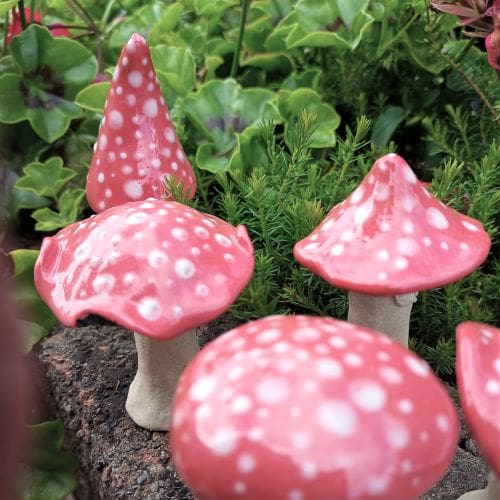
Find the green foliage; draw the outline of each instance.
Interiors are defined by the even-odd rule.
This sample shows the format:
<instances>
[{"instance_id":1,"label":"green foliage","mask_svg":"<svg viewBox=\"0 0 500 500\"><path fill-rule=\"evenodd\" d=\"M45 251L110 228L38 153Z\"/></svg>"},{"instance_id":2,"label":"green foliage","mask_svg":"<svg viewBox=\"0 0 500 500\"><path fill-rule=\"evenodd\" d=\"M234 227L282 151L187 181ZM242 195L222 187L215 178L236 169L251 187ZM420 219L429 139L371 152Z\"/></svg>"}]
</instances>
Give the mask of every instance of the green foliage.
<instances>
[{"instance_id":1,"label":"green foliage","mask_svg":"<svg viewBox=\"0 0 500 500\"><path fill-rule=\"evenodd\" d=\"M75 473L77 466L75 459L69 454L61 449L64 435L63 425L58 421L49 421L37 425L27 426L31 436L31 442L35 444L25 459L25 473L27 486L23 496L24 500L56 500L64 498L76 488L77 484Z\"/></svg>"},{"instance_id":2,"label":"green foliage","mask_svg":"<svg viewBox=\"0 0 500 500\"><path fill-rule=\"evenodd\" d=\"M183 106L187 116L205 140L200 145L196 154L196 163L199 168L215 173L227 170L233 165L242 161L240 153L243 144L248 144L257 131L257 125L265 120L280 120L280 116L276 109L275 94L271 91L264 89L243 89L233 80L228 79L224 81L215 80L204 84L196 94L189 95L184 101Z\"/></svg>"},{"instance_id":3,"label":"green foliage","mask_svg":"<svg viewBox=\"0 0 500 500\"><path fill-rule=\"evenodd\" d=\"M57 320L41 298L34 285L33 270L39 252L35 250L18 249L11 252L10 254L14 264L14 277L12 278L13 292L13 299L23 313L25 318L43 328L46 334L56 325ZM24 344L29 345L33 342L28 338ZM34 333L31 329L28 333Z\"/></svg>"},{"instance_id":4,"label":"green foliage","mask_svg":"<svg viewBox=\"0 0 500 500\"><path fill-rule=\"evenodd\" d=\"M0 0L0 16L5 16L11 8L15 7L17 4L19 0Z\"/></svg>"},{"instance_id":5,"label":"green foliage","mask_svg":"<svg viewBox=\"0 0 500 500\"><path fill-rule=\"evenodd\" d=\"M41 197L51 198L57 205L58 212L47 207L39 208L32 213L32 217L37 221L36 229L42 231L51 231L64 227L77 220L82 208L82 201L86 192L80 188L68 188L61 193L62 188L77 175L77 171L63 167L63 160L57 156L49 159L44 163L36 162L28 164L23 170L24 176L20 178L16 184L16 189L29 191Z\"/></svg>"},{"instance_id":6,"label":"green foliage","mask_svg":"<svg viewBox=\"0 0 500 500\"><path fill-rule=\"evenodd\" d=\"M340 201L344 191L332 188L337 184L351 185L351 179L360 179L362 171L366 168L364 155L368 153L365 138L369 131L369 122L363 118L358 121L356 134L349 130L346 140L339 139L335 150L344 161L341 165L332 166L328 161L314 156L312 147L314 143L316 122L314 114L302 113L297 119L296 126L289 128L281 139L276 138L275 124L267 123L259 128L258 140L264 153L260 162L249 168L234 168L217 176L217 195L212 201L218 214L233 224L245 224L255 249L256 263L253 279L233 308L234 314L246 318L254 318L269 314L284 313L297 310L338 317L345 313L345 303L339 290L335 290L323 281L302 269L293 259L292 253L293 245L315 228L333 205Z\"/></svg>"},{"instance_id":7,"label":"green foliage","mask_svg":"<svg viewBox=\"0 0 500 500\"><path fill-rule=\"evenodd\" d=\"M6 123L15 123L28 120L36 133L47 142L53 142L66 132L72 120L81 117L81 110L74 102L74 98L79 89L86 85L96 75L97 65L95 57L84 47L76 41L60 38L53 38L46 28L34 24L13 39L10 46L12 57L19 72L0 75L0 99L3 103L0 109L0 121Z\"/></svg>"},{"instance_id":8,"label":"green foliage","mask_svg":"<svg viewBox=\"0 0 500 500\"><path fill-rule=\"evenodd\" d=\"M480 41L461 34L455 16L436 14L421 0L389 0L381 3L364 0L254 0L250 4L241 48L238 41L242 1L180 0L176 2L125 0L117 2L83 2L85 9L68 9L63 1L47 2L44 14L73 25L85 24L87 30L71 32L79 41L51 37L47 29L34 25L13 40L0 60L0 115L2 144L12 178L20 177L6 201L14 222L31 210L38 230L53 231L79 218L85 210L84 183L109 83L92 83L99 65L99 81L113 72L120 49L134 31L147 36L158 78L185 151L195 166L199 189L192 205L248 227L256 250L255 277L234 308L235 314L247 318L279 312L303 311L345 317L346 295L298 266L291 253L294 244L316 226L329 209L353 191L376 157L388 151L400 152L443 202L482 221L493 239L492 253L481 269L450 287L422 293L413 311L411 331L417 349L444 375L452 369L451 342L456 324L468 318L493 323L498 309L499 269L498 256L500 84ZM241 49L234 79L229 79L233 57ZM171 180L173 193L183 200L182 186ZM4 13L11 0L0 1Z\"/></svg>"}]
</instances>

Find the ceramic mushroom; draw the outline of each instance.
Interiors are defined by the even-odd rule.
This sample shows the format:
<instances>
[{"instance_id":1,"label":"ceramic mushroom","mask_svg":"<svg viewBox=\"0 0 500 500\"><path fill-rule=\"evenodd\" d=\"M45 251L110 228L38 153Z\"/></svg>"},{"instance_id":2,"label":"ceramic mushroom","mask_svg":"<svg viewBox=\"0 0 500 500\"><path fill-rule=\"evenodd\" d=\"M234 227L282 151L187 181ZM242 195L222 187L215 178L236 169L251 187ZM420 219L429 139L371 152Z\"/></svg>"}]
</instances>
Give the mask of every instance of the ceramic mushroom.
<instances>
[{"instance_id":1,"label":"ceramic mushroom","mask_svg":"<svg viewBox=\"0 0 500 500\"><path fill-rule=\"evenodd\" d=\"M401 345L370 329L333 319L307 316L273 316L248 323L224 334L206 346L190 363L181 377L174 399L171 429L169 438L174 466L199 500L238 498L252 500L273 499L306 500L355 498L359 499L380 498L387 500L415 499L441 477L453 458L458 435L457 415L453 403L426 363Z\"/></svg>"},{"instance_id":2,"label":"ceramic mushroom","mask_svg":"<svg viewBox=\"0 0 500 500\"><path fill-rule=\"evenodd\" d=\"M88 173L86 192L89 205L96 212L127 202L143 200L150 197L161 198L166 196L165 177L172 176L183 183L184 192L189 199L194 196L196 189L196 179L192 168L178 139L156 77L147 43L142 36L134 33L123 49L114 73L113 81L108 95L91 165Z\"/></svg>"},{"instance_id":3,"label":"ceramic mushroom","mask_svg":"<svg viewBox=\"0 0 500 500\"><path fill-rule=\"evenodd\" d=\"M35 284L40 294L61 322L68 326L75 326L77 320L91 314L98 314L135 332L138 357L138 371L129 391L126 408L132 419L140 426L153 430L167 430L172 393L182 370L198 349L194 328L215 318L231 305L250 279L254 263L252 246L244 226L235 227L217 218L200 212L176 202L152 199L144 202L132 202L114 207L83 221L68 226L53 237L44 239L35 268Z\"/></svg>"},{"instance_id":4,"label":"ceramic mushroom","mask_svg":"<svg viewBox=\"0 0 500 500\"><path fill-rule=\"evenodd\" d=\"M298 262L333 285L349 290L349 321L373 328L386 334L404 345L408 346L409 316L418 291L439 287L460 279L476 269L486 258L491 244L489 236L478 221L448 208L431 194L419 181L403 158L395 154L388 154L378 160L356 190L344 201L333 208L319 226L309 235L294 246L294 255Z\"/></svg>"},{"instance_id":5,"label":"ceramic mushroom","mask_svg":"<svg viewBox=\"0 0 500 500\"><path fill-rule=\"evenodd\" d=\"M487 488L467 493L460 497L461 500L500 500L500 329L476 322L467 322L459 325L456 332L457 342L456 370L457 382L461 403L467 423L481 451L491 468Z\"/></svg>"}]
</instances>

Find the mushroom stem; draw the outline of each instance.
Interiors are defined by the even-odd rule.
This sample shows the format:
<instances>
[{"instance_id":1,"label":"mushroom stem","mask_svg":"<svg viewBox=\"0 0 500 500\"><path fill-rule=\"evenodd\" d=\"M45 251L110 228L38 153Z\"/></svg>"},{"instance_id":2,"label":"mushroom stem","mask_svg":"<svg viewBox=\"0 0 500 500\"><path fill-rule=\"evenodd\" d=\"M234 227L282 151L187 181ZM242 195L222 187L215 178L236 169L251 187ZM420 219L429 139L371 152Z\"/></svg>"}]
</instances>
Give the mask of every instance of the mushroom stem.
<instances>
[{"instance_id":1,"label":"mushroom stem","mask_svg":"<svg viewBox=\"0 0 500 500\"><path fill-rule=\"evenodd\" d=\"M183 334L170 340L162 341L154 340L146 336L134 333L138 359L138 368L135 377L130 386L126 402L126 408L127 412L134 422L141 427L151 430L160 431L167 431L169 427L172 399L179 377L187 364L199 350L195 330L189 330Z\"/></svg>"},{"instance_id":2,"label":"mushroom stem","mask_svg":"<svg viewBox=\"0 0 500 500\"><path fill-rule=\"evenodd\" d=\"M349 302L348 322L355 323L374 329L387 335L404 346L408 348L409 325L409 321L412 305L416 301L417 292L412 292L407 294L392 296L376 296L350 291L348 296Z\"/></svg>"},{"instance_id":3,"label":"mushroom stem","mask_svg":"<svg viewBox=\"0 0 500 500\"><path fill-rule=\"evenodd\" d=\"M477 490L468 492L459 497L458 500L496 500L500 499L500 480L491 470L488 476L488 483L486 489Z\"/></svg>"}]
</instances>

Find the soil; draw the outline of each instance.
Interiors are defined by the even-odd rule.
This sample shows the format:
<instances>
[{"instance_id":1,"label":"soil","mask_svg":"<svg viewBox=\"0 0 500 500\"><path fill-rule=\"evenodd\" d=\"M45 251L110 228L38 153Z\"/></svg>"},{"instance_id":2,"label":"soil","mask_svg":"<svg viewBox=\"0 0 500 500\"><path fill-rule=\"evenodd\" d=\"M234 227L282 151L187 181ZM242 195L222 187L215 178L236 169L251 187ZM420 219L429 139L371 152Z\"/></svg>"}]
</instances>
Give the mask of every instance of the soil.
<instances>
[{"instance_id":1,"label":"soil","mask_svg":"<svg viewBox=\"0 0 500 500\"><path fill-rule=\"evenodd\" d=\"M38 345L34 353L36 377L45 400L53 416L61 419L66 430L66 446L80 462L80 486L74 496L79 500L159 499L186 500L194 498L178 477L171 462L166 434L141 429L130 420L124 409L128 388L136 370L135 348L132 333L93 317L74 329L59 327ZM444 479L422 498L426 500L452 500L469 490L481 488L486 485L487 467L481 458L466 428L462 424L462 434L454 461ZM227 315L198 331L201 344L236 325L236 319Z\"/></svg>"}]
</instances>

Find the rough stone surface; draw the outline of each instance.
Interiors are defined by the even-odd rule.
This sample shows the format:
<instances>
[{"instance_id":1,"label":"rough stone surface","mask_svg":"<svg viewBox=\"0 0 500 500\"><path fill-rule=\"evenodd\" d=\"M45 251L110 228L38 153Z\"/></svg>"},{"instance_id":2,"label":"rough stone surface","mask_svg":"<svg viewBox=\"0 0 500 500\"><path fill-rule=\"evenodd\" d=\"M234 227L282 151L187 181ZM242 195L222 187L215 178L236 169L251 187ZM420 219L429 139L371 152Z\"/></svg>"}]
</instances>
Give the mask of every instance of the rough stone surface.
<instances>
[{"instance_id":1,"label":"rough stone surface","mask_svg":"<svg viewBox=\"0 0 500 500\"><path fill-rule=\"evenodd\" d=\"M66 429L66 446L80 461L80 487L74 496L79 500L116 499L179 500L194 499L189 491L181 482L172 465L165 433L147 431L136 426L125 413L125 402L128 388L137 368L133 333L92 318L77 328L71 329L60 327L40 343L35 352L37 377L42 393L54 416L61 419ZM459 446L452 465L444 478L423 496L422 500L453 500L467 491L486 487L487 467L481 458L466 428L463 424ZM198 331L201 344L235 325L235 320L227 315Z\"/></svg>"}]
</instances>

